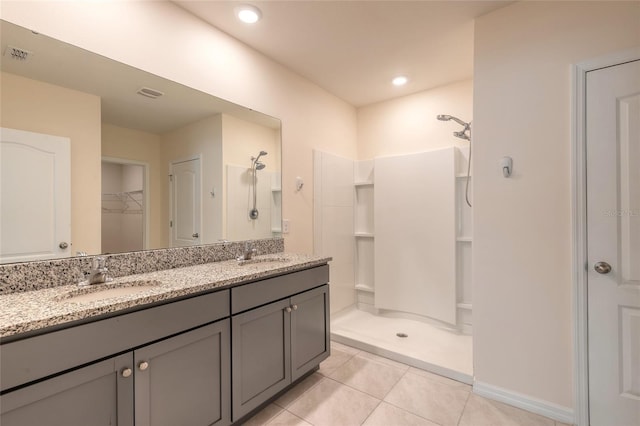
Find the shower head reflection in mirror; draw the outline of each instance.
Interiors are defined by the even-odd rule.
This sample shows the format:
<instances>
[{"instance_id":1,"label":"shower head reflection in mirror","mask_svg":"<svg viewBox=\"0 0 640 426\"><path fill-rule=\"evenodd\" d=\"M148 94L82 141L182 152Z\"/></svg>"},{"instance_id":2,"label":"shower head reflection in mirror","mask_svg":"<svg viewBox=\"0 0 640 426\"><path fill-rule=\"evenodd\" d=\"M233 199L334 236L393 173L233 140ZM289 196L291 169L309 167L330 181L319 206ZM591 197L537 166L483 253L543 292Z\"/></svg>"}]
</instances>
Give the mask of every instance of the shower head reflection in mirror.
<instances>
[{"instance_id":1,"label":"shower head reflection in mirror","mask_svg":"<svg viewBox=\"0 0 640 426\"><path fill-rule=\"evenodd\" d=\"M261 150L257 157L251 157L252 163L252 173L253 183L252 187L253 199L253 203L252 207L249 212L249 216L251 220L256 220L259 216L259 212L257 208L257 170L263 170L266 166L265 164L259 161L260 157L268 155L267 151Z\"/></svg>"}]
</instances>

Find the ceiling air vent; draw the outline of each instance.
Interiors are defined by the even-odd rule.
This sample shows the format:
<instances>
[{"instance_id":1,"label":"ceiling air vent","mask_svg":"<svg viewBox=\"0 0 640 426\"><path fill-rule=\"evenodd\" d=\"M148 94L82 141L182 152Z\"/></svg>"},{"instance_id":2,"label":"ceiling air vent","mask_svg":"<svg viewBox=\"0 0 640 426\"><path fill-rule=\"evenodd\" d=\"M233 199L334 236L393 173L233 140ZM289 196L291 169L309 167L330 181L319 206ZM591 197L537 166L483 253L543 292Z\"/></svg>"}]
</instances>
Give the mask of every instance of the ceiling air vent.
<instances>
[{"instance_id":1,"label":"ceiling air vent","mask_svg":"<svg viewBox=\"0 0 640 426\"><path fill-rule=\"evenodd\" d=\"M32 54L32 52L13 46L7 46L4 55L6 57L21 61L26 61Z\"/></svg>"},{"instance_id":2,"label":"ceiling air vent","mask_svg":"<svg viewBox=\"0 0 640 426\"><path fill-rule=\"evenodd\" d=\"M155 99L164 95L164 93L160 91L146 87L141 87L137 92L137 94L148 97L150 98Z\"/></svg>"}]
</instances>

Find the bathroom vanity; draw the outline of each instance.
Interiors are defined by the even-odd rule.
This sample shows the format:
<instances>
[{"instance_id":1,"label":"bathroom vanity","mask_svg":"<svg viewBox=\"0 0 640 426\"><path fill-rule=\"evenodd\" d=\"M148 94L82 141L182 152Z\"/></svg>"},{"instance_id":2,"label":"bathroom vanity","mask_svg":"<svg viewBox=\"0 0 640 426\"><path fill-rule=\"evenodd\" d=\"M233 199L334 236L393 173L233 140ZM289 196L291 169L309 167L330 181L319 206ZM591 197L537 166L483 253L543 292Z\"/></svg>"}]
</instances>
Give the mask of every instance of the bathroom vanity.
<instances>
[{"instance_id":1,"label":"bathroom vanity","mask_svg":"<svg viewBox=\"0 0 640 426\"><path fill-rule=\"evenodd\" d=\"M103 299L81 299L76 286L63 286L0 297L0 308L21 302L24 308L22 317L15 311L17 325L10 327L5 318L0 321L1 343L1 424L5 426L42 424L44 418L51 425L226 425L238 422L284 391L295 382L313 371L329 354L329 269L326 258L281 254L274 260L267 258L244 266L231 260L119 278L105 285L109 288L141 286L142 290L112 297L98 285L84 291L108 295Z\"/></svg>"}]
</instances>

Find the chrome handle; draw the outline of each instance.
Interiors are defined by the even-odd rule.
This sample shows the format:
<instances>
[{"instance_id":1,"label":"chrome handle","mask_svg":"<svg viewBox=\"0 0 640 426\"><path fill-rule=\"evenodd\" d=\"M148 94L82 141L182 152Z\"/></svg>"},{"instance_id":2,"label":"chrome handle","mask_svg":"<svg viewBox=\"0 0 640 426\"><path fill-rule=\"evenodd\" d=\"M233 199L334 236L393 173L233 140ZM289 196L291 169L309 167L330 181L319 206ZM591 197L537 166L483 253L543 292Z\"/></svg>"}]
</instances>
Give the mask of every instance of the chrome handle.
<instances>
[{"instance_id":1,"label":"chrome handle","mask_svg":"<svg viewBox=\"0 0 640 426\"><path fill-rule=\"evenodd\" d=\"M610 265L606 262L599 262L595 263L594 268L595 271L600 274L606 274L610 273L612 269Z\"/></svg>"},{"instance_id":2,"label":"chrome handle","mask_svg":"<svg viewBox=\"0 0 640 426\"><path fill-rule=\"evenodd\" d=\"M124 368L121 373L122 377L127 378L131 376L132 374L132 370L129 368Z\"/></svg>"},{"instance_id":3,"label":"chrome handle","mask_svg":"<svg viewBox=\"0 0 640 426\"><path fill-rule=\"evenodd\" d=\"M292 304L292 308L295 312L298 308L298 306L294 304L293 306Z\"/></svg>"},{"instance_id":4,"label":"chrome handle","mask_svg":"<svg viewBox=\"0 0 640 426\"><path fill-rule=\"evenodd\" d=\"M149 363L145 361L141 361L138 366L139 370L144 371L149 367Z\"/></svg>"},{"instance_id":5,"label":"chrome handle","mask_svg":"<svg viewBox=\"0 0 640 426\"><path fill-rule=\"evenodd\" d=\"M292 310L293 309L289 306L287 306L284 310L286 311L284 312L290 313Z\"/></svg>"},{"instance_id":6,"label":"chrome handle","mask_svg":"<svg viewBox=\"0 0 640 426\"><path fill-rule=\"evenodd\" d=\"M193 239L194 238L198 238L199 237L199 233L196 233L192 234Z\"/></svg>"},{"instance_id":7,"label":"chrome handle","mask_svg":"<svg viewBox=\"0 0 640 426\"><path fill-rule=\"evenodd\" d=\"M64 250L68 248L68 243L66 242L60 242L59 244L59 248Z\"/></svg>"}]
</instances>

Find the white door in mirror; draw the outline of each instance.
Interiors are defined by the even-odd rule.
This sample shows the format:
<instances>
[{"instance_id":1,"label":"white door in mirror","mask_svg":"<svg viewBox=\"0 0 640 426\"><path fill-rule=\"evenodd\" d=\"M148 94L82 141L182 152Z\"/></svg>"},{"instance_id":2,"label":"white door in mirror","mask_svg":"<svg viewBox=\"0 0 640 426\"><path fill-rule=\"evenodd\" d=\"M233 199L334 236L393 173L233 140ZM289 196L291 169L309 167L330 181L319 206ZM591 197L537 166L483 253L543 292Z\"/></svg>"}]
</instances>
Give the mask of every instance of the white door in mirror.
<instances>
[{"instance_id":1,"label":"white door in mirror","mask_svg":"<svg viewBox=\"0 0 640 426\"><path fill-rule=\"evenodd\" d=\"M171 210L172 214L171 229L171 247L179 247L200 244L200 233L201 223L200 208L201 202L200 181L200 158L190 159L190 160L171 163Z\"/></svg>"},{"instance_id":2,"label":"white door in mirror","mask_svg":"<svg viewBox=\"0 0 640 426\"><path fill-rule=\"evenodd\" d=\"M0 127L0 263L40 260L69 256L71 252L70 243L71 231L70 208L70 140L67 138Z\"/></svg>"}]
</instances>

